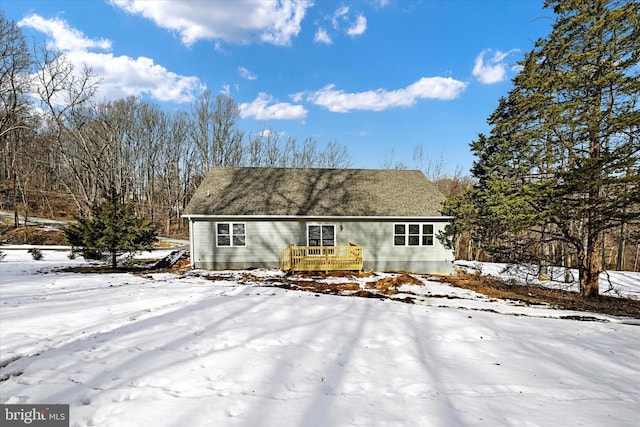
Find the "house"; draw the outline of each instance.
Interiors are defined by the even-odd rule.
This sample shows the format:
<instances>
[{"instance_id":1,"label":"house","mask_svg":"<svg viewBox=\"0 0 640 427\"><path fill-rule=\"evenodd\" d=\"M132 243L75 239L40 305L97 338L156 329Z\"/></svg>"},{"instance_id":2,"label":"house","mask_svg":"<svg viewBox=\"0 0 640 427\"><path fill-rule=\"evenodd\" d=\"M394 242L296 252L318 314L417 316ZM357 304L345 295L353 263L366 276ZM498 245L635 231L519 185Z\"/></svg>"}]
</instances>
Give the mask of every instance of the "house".
<instances>
[{"instance_id":1,"label":"house","mask_svg":"<svg viewBox=\"0 0 640 427\"><path fill-rule=\"evenodd\" d=\"M444 197L421 171L412 170L221 167L212 169L200 184L185 210L184 216L189 220L191 263L194 268L213 269L230 269L256 267L279 268L281 254L286 248L301 247L324 248L360 246L364 270L387 271L407 271L424 273L451 272L454 255L441 244L437 237L451 219L440 214Z\"/></svg>"}]
</instances>

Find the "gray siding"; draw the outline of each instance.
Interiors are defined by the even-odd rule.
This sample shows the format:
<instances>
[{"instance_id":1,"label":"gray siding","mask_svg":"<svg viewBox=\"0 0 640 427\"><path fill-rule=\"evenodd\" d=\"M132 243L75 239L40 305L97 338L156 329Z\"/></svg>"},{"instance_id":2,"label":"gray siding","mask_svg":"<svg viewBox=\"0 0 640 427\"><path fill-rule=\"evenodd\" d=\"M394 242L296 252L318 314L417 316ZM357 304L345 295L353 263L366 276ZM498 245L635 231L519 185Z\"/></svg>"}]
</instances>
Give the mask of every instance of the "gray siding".
<instances>
[{"instance_id":1,"label":"gray siding","mask_svg":"<svg viewBox=\"0 0 640 427\"><path fill-rule=\"evenodd\" d=\"M344 231L348 240L363 246L364 250L364 270L389 271L406 271L424 273L451 273L454 257L453 251L445 249L435 237L439 231L443 231L448 222L431 220L409 221L402 219L395 220L356 222L342 222ZM407 223L434 224L434 246L393 246L393 228L396 223ZM338 230L338 235L342 234Z\"/></svg>"},{"instance_id":2,"label":"gray siding","mask_svg":"<svg viewBox=\"0 0 640 427\"><path fill-rule=\"evenodd\" d=\"M290 244L303 246L307 244L306 237L307 224L325 224L336 225L336 245L347 245L351 242L361 245L364 249L364 270L389 271L408 271L422 273L451 273L453 257L452 251L446 250L436 238L433 246L393 246L393 224L398 223L428 223L434 225L434 235L445 228L446 221L436 221L429 219L408 221L404 219L366 220L344 220L339 218L316 220L292 219L264 220L229 218L220 218L213 219L191 219L192 264L195 268L216 269L234 269L256 267L279 268L279 253ZM246 247L215 247L215 226L216 222L241 222L246 224Z\"/></svg>"}]
</instances>

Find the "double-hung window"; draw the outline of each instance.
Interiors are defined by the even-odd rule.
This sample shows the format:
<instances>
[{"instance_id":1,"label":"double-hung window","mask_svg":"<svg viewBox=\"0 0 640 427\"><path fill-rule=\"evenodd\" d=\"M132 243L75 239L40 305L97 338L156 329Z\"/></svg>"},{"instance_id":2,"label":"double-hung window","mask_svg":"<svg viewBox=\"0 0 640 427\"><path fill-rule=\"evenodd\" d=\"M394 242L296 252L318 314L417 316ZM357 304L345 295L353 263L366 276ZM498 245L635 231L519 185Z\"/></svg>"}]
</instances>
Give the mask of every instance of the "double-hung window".
<instances>
[{"instance_id":1,"label":"double-hung window","mask_svg":"<svg viewBox=\"0 0 640 427\"><path fill-rule=\"evenodd\" d=\"M307 225L307 246L335 246L335 225Z\"/></svg>"},{"instance_id":2,"label":"double-hung window","mask_svg":"<svg viewBox=\"0 0 640 427\"><path fill-rule=\"evenodd\" d=\"M413 223L398 223L394 225L394 246L434 246L434 228L433 224Z\"/></svg>"},{"instance_id":3,"label":"double-hung window","mask_svg":"<svg viewBox=\"0 0 640 427\"><path fill-rule=\"evenodd\" d=\"M224 246L228 247L233 246L246 246L246 227L244 223L216 223L216 242L217 246Z\"/></svg>"}]
</instances>

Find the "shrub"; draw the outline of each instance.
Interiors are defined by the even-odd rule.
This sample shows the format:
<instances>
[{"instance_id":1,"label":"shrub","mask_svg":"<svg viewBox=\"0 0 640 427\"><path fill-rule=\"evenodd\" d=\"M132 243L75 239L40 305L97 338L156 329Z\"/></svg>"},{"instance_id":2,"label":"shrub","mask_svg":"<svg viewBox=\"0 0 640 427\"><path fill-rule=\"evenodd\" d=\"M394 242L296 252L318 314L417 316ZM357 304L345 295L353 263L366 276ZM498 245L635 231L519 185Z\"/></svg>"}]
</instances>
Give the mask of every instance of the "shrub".
<instances>
[{"instance_id":1,"label":"shrub","mask_svg":"<svg viewBox=\"0 0 640 427\"><path fill-rule=\"evenodd\" d=\"M28 250L29 251L27 252L31 254L33 259L37 261L43 259L44 256L42 252L39 248L33 248Z\"/></svg>"}]
</instances>

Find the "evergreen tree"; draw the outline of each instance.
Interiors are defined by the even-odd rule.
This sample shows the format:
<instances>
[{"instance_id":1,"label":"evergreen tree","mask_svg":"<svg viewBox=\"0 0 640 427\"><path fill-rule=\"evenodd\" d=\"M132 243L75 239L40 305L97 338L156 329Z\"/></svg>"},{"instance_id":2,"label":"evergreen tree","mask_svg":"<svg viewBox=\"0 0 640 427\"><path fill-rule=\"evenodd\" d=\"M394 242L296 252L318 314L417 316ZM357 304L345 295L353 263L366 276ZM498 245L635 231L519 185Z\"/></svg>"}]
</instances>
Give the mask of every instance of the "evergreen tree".
<instances>
[{"instance_id":1,"label":"evergreen tree","mask_svg":"<svg viewBox=\"0 0 640 427\"><path fill-rule=\"evenodd\" d=\"M572 247L577 259L581 295L594 298L599 292L600 255L603 231L640 219L640 116L638 105L640 98L640 4L636 2L600 0L550 0L544 6L553 9L557 16L551 34L537 42L534 49L525 55L520 72L514 80L514 89L503 99L488 121L492 128L488 136L481 135L470 146L478 159L471 170L479 184L464 198L475 207L459 219L466 226L474 226L478 233L477 243L494 254L527 261L540 257L540 247L551 241L559 241ZM449 214L456 214L461 205L459 200L449 202Z\"/></svg>"},{"instance_id":2,"label":"evergreen tree","mask_svg":"<svg viewBox=\"0 0 640 427\"><path fill-rule=\"evenodd\" d=\"M133 203L124 203L113 190L107 200L92 208L91 215L79 217L77 223L72 224L65 229L66 236L74 251L80 252L87 259L101 259L110 258L112 268L117 268L117 256L123 253L130 253L151 248L157 237L155 230L145 219L136 217Z\"/></svg>"}]
</instances>

